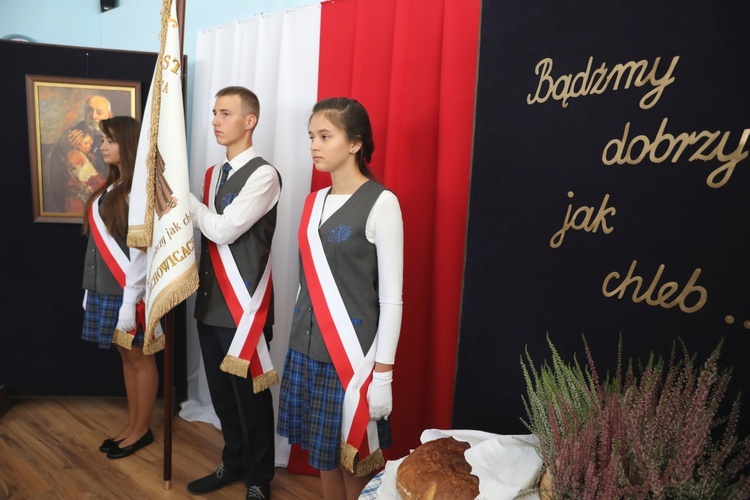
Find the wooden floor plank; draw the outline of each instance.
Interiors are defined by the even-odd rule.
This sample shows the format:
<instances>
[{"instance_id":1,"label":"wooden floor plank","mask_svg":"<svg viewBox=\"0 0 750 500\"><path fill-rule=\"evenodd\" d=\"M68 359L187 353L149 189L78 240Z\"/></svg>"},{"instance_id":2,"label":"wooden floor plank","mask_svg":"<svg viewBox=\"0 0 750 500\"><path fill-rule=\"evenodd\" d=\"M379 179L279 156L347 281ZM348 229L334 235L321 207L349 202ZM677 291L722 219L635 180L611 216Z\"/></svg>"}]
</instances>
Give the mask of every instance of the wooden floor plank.
<instances>
[{"instance_id":1,"label":"wooden floor plank","mask_svg":"<svg viewBox=\"0 0 750 500\"><path fill-rule=\"evenodd\" d=\"M27 499L128 499L132 498L161 499L236 499L244 497L245 487L241 482L205 496L188 494L186 487L189 482L210 473L219 464L223 442L220 432L208 423L184 421L178 417L173 420L172 474L168 490L163 478L163 437L162 402L158 400L152 424L156 442L131 456L120 460L110 460L97 449L103 439L116 433L126 424L127 414L125 398L94 398L57 397L14 400L7 412L0 417L0 500ZM274 500L309 500L322 498L320 482L316 477L291 474L283 468L277 468L271 487Z\"/></svg>"}]
</instances>

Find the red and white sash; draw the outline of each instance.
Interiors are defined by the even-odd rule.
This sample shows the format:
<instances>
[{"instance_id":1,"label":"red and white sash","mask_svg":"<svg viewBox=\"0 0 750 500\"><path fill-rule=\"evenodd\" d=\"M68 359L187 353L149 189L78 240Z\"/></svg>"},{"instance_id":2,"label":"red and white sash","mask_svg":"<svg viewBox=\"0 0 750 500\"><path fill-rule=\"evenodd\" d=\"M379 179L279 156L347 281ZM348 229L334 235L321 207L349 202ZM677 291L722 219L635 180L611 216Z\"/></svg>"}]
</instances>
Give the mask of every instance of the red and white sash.
<instances>
[{"instance_id":1,"label":"red and white sash","mask_svg":"<svg viewBox=\"0 0 750 500\"><path fill-rule=\"evenodd\" d=\"M278 376L274 369L263 331L267 319L272 292L271 259L270 255L261 279L256 288L255 293L251 296L240 273L228 244L218 244L206 239L209 254L216 278L236 326L236 331L228 352L221 365L222 371L246 378L249 371L253 381L253 391L257 393L279 383ZM204 203L215 212L213 189L217 184L221 171L213 166L207 170L204 182Z\"/></svg>"},{"instance_id":2,"label":"red and white sash","mask_svg":"<svg viewBox=\"0 0 750 500\"><path fill-rule=\"evenodd\" d=\"M98 252L119 285L124 289L126 284L126 277L131 265L130 257L122 249L115 239L109 233L99 211L99 196L90 204L88 216L90 229ZM115 329L113 336L113 343L131 350L133 340L139 328L145 331L145 302L141 299L136 305L136 328L128 332Z\"/></svg>"},{"instance_id":3,"label":"red and white sash","mask_svg":"<svg viewBox=\"0 0 750 500\"><path fill-rule=\"evenodd\" d=\"M371 382L375 359L376 336L368 352L364 354L325 255L318 229L328 188L307 195L304 206L298 236L303 268L315 315L325 343L345 392L343 410L341 461L342 465L358 476L364 476L383 466L384 460L379 445L376 420L370 420L367 399L367 390Z\"/></svg>"}]
</instances>

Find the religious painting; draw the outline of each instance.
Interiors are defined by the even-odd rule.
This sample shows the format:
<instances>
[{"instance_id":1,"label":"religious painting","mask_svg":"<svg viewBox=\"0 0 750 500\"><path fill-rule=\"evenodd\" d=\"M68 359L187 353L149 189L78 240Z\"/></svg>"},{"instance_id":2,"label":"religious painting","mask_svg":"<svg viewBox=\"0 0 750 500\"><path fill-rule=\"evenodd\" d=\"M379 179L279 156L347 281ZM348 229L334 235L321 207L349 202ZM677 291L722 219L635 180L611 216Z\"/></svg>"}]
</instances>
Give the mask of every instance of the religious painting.
<instances>
[{"instance_id":1,"label":"religious painting","mask_svg":"<svg viewBox=\"0 0 750 500\"><path fill-rule=\"evenodd\" d=\"M104 162L100 148L102 140L99 122L113 116L130 116L140 120L140 81L109 80L33 75L26 75L27 103L34 222L81 223L86 200L107 180L109 166Z\"/></svg>"}]
</instances>

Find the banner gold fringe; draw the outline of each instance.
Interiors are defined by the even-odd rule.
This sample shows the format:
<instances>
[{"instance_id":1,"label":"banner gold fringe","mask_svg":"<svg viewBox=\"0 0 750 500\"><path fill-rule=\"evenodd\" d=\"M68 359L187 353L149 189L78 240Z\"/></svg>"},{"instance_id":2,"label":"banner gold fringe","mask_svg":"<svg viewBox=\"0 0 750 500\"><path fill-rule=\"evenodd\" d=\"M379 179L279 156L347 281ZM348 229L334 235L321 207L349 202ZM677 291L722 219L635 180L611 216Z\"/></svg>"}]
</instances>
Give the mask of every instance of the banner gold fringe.
<instances>
[{"instance_id":1,"label":"banner gold fringe","mask_svg":"<svg viewBox=\"0 0 750 500\"><path fill-rule=\"evenodd\" d=\"M150 118L149 141L149 147L146 162L147 167L146 186L146 207L143 226L134 226L132 232L129 227L127 239L127 245L144 251L151 246L153 233L154 215L154 171L156 163L161 97L161 91L163 78L162 74L163 70L157 70L154 75L152 99L152 105ZM163 61L166 45L167 33L170 21L171 7L172 0L163 0L161 13L160 48L158 61Z\"/></svg>"},{"instance_id":2,"label":"banner gold fringe","mask_svg":"<svg viewBox=\"0 0 750 500\"><path fill-rule=\"evenodd\" d=\"M356 477L364 477L383 467L385 463L384 457L381 449L379 448L374 451L367 457L363 460L359 461L357 457L358 453L358 449L346 442L342 440L341 445L340 459L343 467L350 472L355 474Z\"/></svg>"},{"instance_id":3,"label":"banner gold fringe","mask_svg":"<svg viewBox=\"0 0 750 500\"><path fill-rule=\"evenodd\" d=\"M134 336L129 334L128 333L115 328L113 336L113 343L114 343L126 349L131 350Z\"/></svg>"},{"instance_id":4,"label":"banner gold fringe","mask_svg":"<svg viewBox=\"0 0 750 500\"><path fill-rule=\"evenodd\" d=\"M156 337L152 334L150 340L147 336L144 342L143 353L147 355L151 355L156 353L164 349L165 345L166 339L164 335Z\"/></svg>"},{"instance_id":5,"label":"banner gold fringe","mask_svg":"<svg viewBox=\"0 0 750 500\"><path fill-rule=\"evenodd\" d=\"M153 337L157 322L177 305L183 301L197 290L199 277L196 267L191 267L186 274L184 274L178 278L155 299L152 308L149 312L148 322L143 349L144 354L154 354L164 348L165 339L163 335L157 338Z\"/></svg>"},{"instance_id":6,"label":"banner gold fringe","mask_svg":"<svg viewBox=\"0 0 750 500\"><path fill-rule=\"evenodd\" d=\"M256 394L264 390L268 389L274 385L279 384L279 378L277 373L274 369L257 377L253 378L253 392Z\"/></svg>"}]
</instances>

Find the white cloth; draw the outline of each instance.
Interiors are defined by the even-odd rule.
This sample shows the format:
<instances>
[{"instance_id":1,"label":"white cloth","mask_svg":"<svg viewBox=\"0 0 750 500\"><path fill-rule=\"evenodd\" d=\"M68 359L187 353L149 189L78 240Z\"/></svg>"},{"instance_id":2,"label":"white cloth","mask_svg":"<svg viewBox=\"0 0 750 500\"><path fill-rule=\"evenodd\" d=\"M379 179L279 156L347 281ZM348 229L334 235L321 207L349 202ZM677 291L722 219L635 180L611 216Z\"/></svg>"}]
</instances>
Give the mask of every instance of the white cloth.
<instances>
[{"instance_id":1,"label":"white cloth","mask_svg":"<svg viewBox=\"0 0 750 500\"><path fill-rule=\"evenodd\" d=\"M422 443L449 436L461 441L468 442L472 447L465 452L466 461L472 466L472 474L479 478L479 493L476 500L512 500L523 490L531 488L542 466L542 461L534 447L538 445L538 439L532 435L502 435L473 430L446 430L428 429L423 432L420 439ZM400 500L396 487L396 471L404 458L386 463L381 485L377 492L377 498L385 500ZM535 493L524 496L523 499L539 500L539 495Z\"/></svg>"},{"instance_id":2,"label":"white cloth","mask_svg":"<svg viewBox=\"0 0 750 500\"><path fill-rule=\"evenodd\" d=\"M312 106L317 100L318 65L321 5L317 3L306 7L269 13L198 32L194 62L193 103L190 148L191 182L192 192L201 196L205 167L225 155L225 148L217 143L211 124L215 94L226 85L243 85L258 94L261 106L260 120L253 136L254 147L282 174L284 195L279 198L276 230L272 250L272 257L275 310L274 338L270 345L274 366L283 366L291 324L291 315L299 282L297 230L305 197L310 191L313 167L310 154L307 126ZM188 400L181 405L180 418L204 421L219 427L207 389L195 321L187 321ZM276 435L276 465L286 466L290 448L286 439ZM278 409L278 385L271 388L275 409ZM188 300L188 315L192 318L194 297Z\"/></svg>"}]
</instances>

